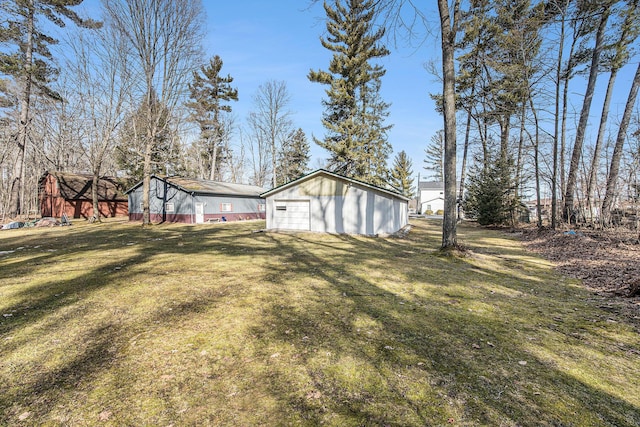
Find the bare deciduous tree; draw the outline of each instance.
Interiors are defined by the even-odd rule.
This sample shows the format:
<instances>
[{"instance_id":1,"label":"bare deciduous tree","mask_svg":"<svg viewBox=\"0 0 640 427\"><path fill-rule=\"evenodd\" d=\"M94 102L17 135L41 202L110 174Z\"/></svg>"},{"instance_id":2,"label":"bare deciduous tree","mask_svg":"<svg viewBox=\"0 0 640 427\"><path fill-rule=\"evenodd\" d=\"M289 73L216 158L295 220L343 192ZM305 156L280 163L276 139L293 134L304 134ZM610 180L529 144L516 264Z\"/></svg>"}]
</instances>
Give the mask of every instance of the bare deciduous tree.
<instances>
[{"instance_id":1,"label":"bare deciduous tree","mask_svg":"<svg viewBox=\"0 0 640 427\"><path fill-rule=\"evenodd\" d=\"M270 161L271 169L271 183L274 188L277 184L277 170L276 165L278 152L283 141L290 132L292 124L290 118L291 112L287 109L291 99L284 81L271 80L260 86L254 96L254 108L249 117L249 123L254 144L254 156L258 162L259 167L254 169L254 174L263 183L255 185L265 185L268 172L264 169L264 164ZM256 175L255 171L260 172Z\"/></svg>"},{"instance_id":2,"label":"bare deciduous tree","mask_svg":"<svg viewBox=\"0 0 640 427\"><path fill-rule=\"evenodd\" d=\"M253 185L263 187L269 183L269 170L271 159L271 155L270 148L266 139L261 138L259 131L255 128L250 115L249 120L249 127L248 131L241 134L242 145L247 146L250 158L251 166L251 175L250 180Z\"/></svg>"},{"instance_id":3,"label":"bare deciduous tree","mask_svg":"<svg viewBox=\"0 0 640 427\"><path fill-rule=\"evenodd\" d=\"M563 218L566 222L571 222L574 214L574 196L580 159L582 155L582 149L589 117L590 110L599 70L600 58L601 53L604 47L606 25L611 12L612 1L607 1L602 4L597 4L595 10L589 10L588 12L600 15L596 35L596 40L592 54L588 80L578 126L576 133L573 151L571 159L564 199Z\"/></svg>"},{"instance_id":4,"label":"bare deciduous tree","mask_svg":"<svg viewBox=\"0 0 640 427\"><path fill-rule=\"evenodd\" d=\"M609 175L607 180L606 191L602 207L602 216L605 222L609 222L613 200L619 172L619 167L627 131L640 86L640 64L639 64L634 77L625 108L620 126L618 132L609 170Z\"/></svg>"},{"instance_id":5,"label":"bare deciduous tree","mask_svg":"<svg viewBox=\"0 0 640 427\"><path fill-rule=\"evenodd\" d=\"M187 93L188 82L201 60L200 44L203 36L202 31L203 9L200 1L188 0L103 0L108 23L116 29L127 45L128 68L140 83L139 87L134 87L133 91L139 99L145 113L144 132L141 136L144 141L143 192L143 225L150 224L149 198L152 154L154 147L163 131L171 124L170 116L176 112L177 105L184 100Z\"/></svg>"},{"instance_id":6,"label":"bare deciduous tree","mask_svg":"<svg viewBox=\"0 0 640 427\"><path fill-rule=\"evenodd\" d=\"M79 31L70 42L73 54L69 61L68 69L75 83L73 87L75 94L70 101L74 103L80 125L83 130L82 149L92 174L92 190L93 220L100 221L98 190L99 183L105 161L110 158L115 144L115 132L126 116L126 104L132 83L126 63L127 57L121 54L124 48L123 39L119 38L113 27L107 26L99 34L89 34Z\"/></svg>"}]
</instances>

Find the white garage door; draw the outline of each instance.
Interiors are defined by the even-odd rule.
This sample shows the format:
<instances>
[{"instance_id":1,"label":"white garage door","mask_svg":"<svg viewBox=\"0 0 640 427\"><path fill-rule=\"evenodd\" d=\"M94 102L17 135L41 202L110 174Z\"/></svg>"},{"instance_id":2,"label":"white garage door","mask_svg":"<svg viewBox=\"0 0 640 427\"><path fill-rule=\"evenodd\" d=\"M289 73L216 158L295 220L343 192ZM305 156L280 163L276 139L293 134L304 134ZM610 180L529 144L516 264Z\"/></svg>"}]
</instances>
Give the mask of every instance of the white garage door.
<instances>
[{"instance_id":1,"label":"white garage door","mask_svg":"<svg viewBox=\"0 0 640 427\"><path fill-rule=\"evenodd\" d=\"M274 228L278 229L297 230L310 230L310 224L309 201L276 200L274 203Z\"/></svg>"}]
</instances>

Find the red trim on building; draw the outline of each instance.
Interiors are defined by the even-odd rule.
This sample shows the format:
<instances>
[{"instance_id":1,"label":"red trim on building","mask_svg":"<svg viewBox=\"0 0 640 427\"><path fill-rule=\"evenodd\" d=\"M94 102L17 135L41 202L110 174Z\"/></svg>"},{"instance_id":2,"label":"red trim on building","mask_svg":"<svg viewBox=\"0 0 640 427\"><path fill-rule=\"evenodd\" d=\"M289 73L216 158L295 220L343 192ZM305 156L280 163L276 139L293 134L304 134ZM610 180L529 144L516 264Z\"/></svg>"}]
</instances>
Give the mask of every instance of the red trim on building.
<instances>
[{"instance_id":1,"label":"red trim on building","mask_svg":"<svg viewBox=\"0 0 640 427\"><path fill-rule=\"evenodd\" d=\"M205 214L204 217L205 222L221 221L223 216L228 221L254 220L259 219L265 219L265 212L260 212L258 213L237 213ZM166 214L166 217L163 222L163 216L160 214L151 214L150 219L152 223L160 223L164 222L175 223L183 223L192 224L195 220L195 215L189 214ZM129 213L129 221L142 221L143 217L143 213Z\"/></svg>"}]
</instances>

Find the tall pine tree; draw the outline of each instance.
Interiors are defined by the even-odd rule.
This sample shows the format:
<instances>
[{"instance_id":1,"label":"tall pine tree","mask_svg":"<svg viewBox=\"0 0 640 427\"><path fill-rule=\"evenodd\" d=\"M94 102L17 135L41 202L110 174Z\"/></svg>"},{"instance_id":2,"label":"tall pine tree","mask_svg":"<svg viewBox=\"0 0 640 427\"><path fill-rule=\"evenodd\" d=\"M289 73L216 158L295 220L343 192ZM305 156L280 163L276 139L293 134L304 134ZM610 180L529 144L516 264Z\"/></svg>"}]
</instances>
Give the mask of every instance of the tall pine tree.
<instances>
[{"instance_id":1,"label":"tall pine tree","mask_svg":"<svg viewBox=\"0 0 640 427\"><path fill-rule=\"evenodd\" d=\"M208 162L208 180L215 180L218 163L219 153L222 149L221 144L224 136L225 128L220 116L221 112L231 112L231 107L228 102L238 100L238 91L230 85L234 80L229 74L225 77L220 75L223 62L219 56L215 55L208 66L202 66L199 71L193 73L193 82L189 84L190 94L193 101L186 105L192 109L192 118L200 127L201 137L200 141L204 157Z\"/></svg>"},{"instance_id":2,"label":"tall pine tree","mask_svg":"<svg viewBox=\"0 0 640 427\"><path fill-rule=\"evenodd\" d=\"M424 169L430 173L430 177L438 181L443 182L444 180L444 130L440 130L431 137L431 142L425 150Z\"/></svg>"},{"instance_id":3,"label":"tall pine tree","mask_svg":"<svg viewBox=\"0 0 640 427\"><path fill-rule=\"evenodd\" d=\"M515 173L514 164L511 158L503 159L502 155L494 149L489 149L489 163L486 158L478 156L471 170L467 192L464 202L464 210L466 215L477 220L480 225L504 225L509 223L513 226L519 220L516 216L521 204L520 200L516 192Z\"/></svg>"},{"instance_id":4,"label":"tall pine tree","mask_svg":"<svg viewBox=\"0 0 640 427\"><path fill-rule=\"evenodd\" d=\"M15 51L3 50L0 54L0 75L11 76L18 88L17 99L19 106L19 121L16 127L15 138L17 153L12 176L8 214L12 216L22 213L21 199L24 176L26 150L32 121L31 112L32 97L40 94L55 100L61 100L61 96L50 88L50 84L59 73L54 64L54 56L49 46L57 44L58 40L43 32L47 30L46 21L62 28L70 21L81 27L98 28L101 24L90 19L83 19L70 7L80 5L83 0L9 0L0 2L2 17L0 21L0 40L4 46L15 46Z\"/></svg>"},{"instance_id":5,"label":"tall pine tree","mask_svg":"<svg viewBox=\"0 0 640 427\"><path fill-rule=\"evenodd\" d=\"M397 154L394 160L394 165L391 172L391 184L406 197L411 198L414 196L412 162L410 158L408 158L405 151L402 151Z\"/></svg>"},{"instance_id":6,"label":"tall pine tree","mask_svg":"<svg viewBox=\"0 0 640 427\"><path fill-rule=\"evenodd\" d=\"M370 64L371 59L387 56L390 52L378 42L384 35L384 28L374 30L375 2L371 0L346 0L346 5L336 0L333 8L325 1L324 6L328 19L326 27L329 37L320 39L323 46L334 53L327 71L310 71L308 78L312 81L330 86L326 91L328 99L323 101L324 108L323 123L328 132L324 140L315 139L316 143L330 152L329 167L345 175L378 185L385 183L388 178L388 170L386 164L391 148L387 138L387 132L390 127L384 124L389 105L380 99L381 78L386 72L380 65Z\"/></svg>"},{"instance_id":7,"label":"tall pine tree","mask_svg":"<svg viewBox=\"0 0 640 427\"><path fill-rule=\"evenodd\" d=\"M309 153L310 147L305 134L300 128L295 131L292 131L282 143L278 158L277 165L278 171L276 185L281 185L296 179L307 173L310 157Z\"/></svg>"}]
</instances>

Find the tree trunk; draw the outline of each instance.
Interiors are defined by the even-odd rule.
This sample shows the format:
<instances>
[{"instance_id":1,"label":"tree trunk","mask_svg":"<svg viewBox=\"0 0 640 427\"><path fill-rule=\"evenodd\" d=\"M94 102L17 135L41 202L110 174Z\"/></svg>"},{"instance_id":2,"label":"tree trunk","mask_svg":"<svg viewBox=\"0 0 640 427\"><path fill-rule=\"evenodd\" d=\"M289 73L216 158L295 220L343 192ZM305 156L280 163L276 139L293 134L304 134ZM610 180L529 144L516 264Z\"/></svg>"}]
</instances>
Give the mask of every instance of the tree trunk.
<instances>
[{"instance_id":1,"label":"tree trunk","mask_svg":"<svg viewBox=\"0 0 640 427\"><path fill-rule=\"evenodd\" d=\"M101 216L99 206L99 196L98 191L100 180L100 174L105 155L109 144L109 136L115 127L106 126L110 129L105 131L100 139L100 143L94 143L94 156L90 156L90 160L93 172L92 187L93 220L97 222L101 222Z\"/></svg>"},{"instance_id":2,"label":"tree trunk","mask_svg":"<svg viewBox=\"0 0 640 427\"><path fill-rule=\"evenodd\" d=\"M523 158L525 134L526 128L525 129L526 113L527 108L525 103L523 101L522 105L519 134L517 154L516 158L515 173L515 193L516 199L520 194L521 184L523 164L524 162ZM529 100L531 100L531 96L530 91L528 95ZM525 77L528 79L528 76Z\"/></svg>"},{"instance_id":3,"label":"tree trunk","mask_svg":"<svg viewBox=\"0 0 640 427\"><path fill-rule=\"evenodd\" d=\"M560 89L562 78L562 65L563 61L562 57L564 52L565 24L565 15L563 12L561 23L560 37L557 61L556 72L555 101L554 129L553 142L552 180L551 181L551 229L555 230L557 226L557 205L558 183L558 161L560 138L559 132L560 112Z\"/></svg>"},{"instance_id":4,"label":"tree trunk","mask_svg":"<svg viewBox=\"0 0 640 427\"><path fill-rule=\"evenodd\" d=\"M101 222L101 217L99 207L99 197L98 192L100 177L100 173L104 157L108 142L108 136L106 136L99 147L98 152L92 163L93 163L92 197L93 211L93 219L98 222Z\"/></svg>"},{"instance_id":5,"label":"tree trunk","mask_svg":"<svg viewBox=\"0 0 640 427\"><path fill-rule=\"evenodd\" d=\"M464 196L464 191L466 172L466 166L468 153L468 149L470 141L470 136L471 124L472 118L471 109L469 108L466 125L465 136L461 169L460 184L458 191L458 202L462 201ZM458 206L458 220L462 220L462 215L461 208L462 206L459 202ZM473 97L474 93L474 88L472 88L471 96Z\"/></svg>"},{"instance_id":6,"label":"tree trunk","mask_svg":"<svg viewBox=\"0 0 640 427\"><path fill-rule=\"evenodd\" d=\"M559 191L561 195L561 200L564 204L564 197L566 186L566 165L567 143L567 122L569 90L569 78L567 75L564 80L562 100L562 107L561 130L560 138L559 159L559 166L560 186Z\"/></svg>"},{"instance_id":7,"label":"tree trunk","mask_svg":"<svg viewBox=\"0 0 640 427\"><path fill-rule=\"evenodd\" d=\"M542 215L541 190L540 177L539 156L540 136L539 121L537 113L532 97L529 95L529 101L534 121L535 130L534 153L534 159L535 181L536 188L537 220L537 226L539 229L543 227Z\"/></svg>"},{"instance_id":8,"label":"tree trunk","mask_svg":"<svg viewBox=\"0 0 640 427\"><path fill-rule=\"evenodd\" d=\"M459 0L454 1L453 17L450 16L448 0L438 0L438 5L441 27L441 34L443 70L443 109L445 134L444 191L444 210L442 244L441 249L452 249L457 247L456 218L456 133L455 76L454 56L459 8Z\"/></svg>"},{"instance_id":9,"label":"tree trunk","mask_svg":"<svg viewBox=\"0 0 640 427\"><path fill-rule=\"evenodd\" d=\"M147 82L148 93L146 94L147 110L146 114L147 116L145 126L146 127L145 150L143 158L143 222L142 226L147 226L151 224L150 213L150 181L152 166L152 155L156 140L155 142L157 124L160 119L157 112L154 114L155 107L151 88L153 87L151 82Z\"/></svg>"},{"instance_id":10,"label":"tree trunk","mask_svg":"<svg viewBox=\"0 0 640 427\"><path fill-rule=\"evenodd\" d=\"M270 137L271 141L271 154L272 172L273 170L272 177L272 188L278 187L277 186L277 168L276 164L277 160L276 141L276 136L272 133Z\"/></svg>"},{"instance_id":11,"label":"tree trunk","mask_svg":"<svg viewBox=\"0 0 640 427\"><path fill-rule=\"evenodd\" d=\"M214 122L213 149L210 157L211 163L211 167L209 176L209 180L215 181L215 175L217 163L218 148L221 143L222 139L222 124L221 126L218 110L215 110L214 113L213 124Z\"/></svg>"},{"instance_id":12,"label":"tree trunk","mask_svg":"<svg viewBox=\"0 0 640 427\"><path fill-rule=\"evenodd\" d=\"M482 156L483 164L485 169L490 157L489 153L488 140L487 136L488 134L488 128L487 121L484 119L481 120L478 116L474 116L474 120L477 126L478 134L482 149ZM487 111L486 110L483 104L483 111Z\"/></svg>"},{"instance_id":13,"label":"tree trunk","mask_svg":"<svg viewBox=\"0 0 640 427\"><path fill-rule=\"evenodd\" d=\"M510 116L506 115L498 118L498 120L500 127L500 161L506 164L508 158L508 154L509 150L508 148L510 128Z\"/></svg>"},{"instance_id":14,"label":"tree trunk","mask_svg":"<svg viewBox=\"0 0 640 427\"><path fill-rule=\"evenodd\" d=\"M99 168L95 168L93 172L92 185L92 193L93 215L93 220L98 221L96 222L101 222L101 218L99 208L98 190L99 182Z\"/></svg>"},{"instance_id":15,"label":"tree trunk","mask_svg":"<svg viewBox=\"0 0 640 427\"><path fill-rule=\"evenodd\" d=\"M620 125L614 149L611 160L605 195L602 207L602 217L606 224L610 223L611 209L613 202L614 195L619 172L619 167L626 135L637 96L640 85L640 64L639 64L632 84Z\"/></svg>"},{"instance_id":16,"label":"tree trunk","mask_svg":"<svg viewBox=\"0 0 640 427\"><path fill-rule=\"evenodd\" d=\"M563 218L566 222L570 222L573 214L574 196L580 159L592 100L595 88L601 52L603 48L606 24L608 19L610 9L607 5L602 12L596 36L596 40L591 63L589 77L575 139L565 193L563 214Z\"/></svg>"},{"instance_id":17,"label":"tree trunk","mask_svg":"<svg viewBox=\"0 0 640 427\"><path fill-rule=\"evenodd\" d=\"M579 40L578 31L574 29L574 34L568 54L569 61L568 59L567 69L562 79L563 83L561 128L559 154L559 166L558 170L560 183L559 191L562 196L562 202L564 202L564 197L566 186L566 176L565 169L566 161L565 157L566 151L567 120L569 89L569 83L574 66L574 53ZM561 62L557 65L561 68ZM562 57L558 59L562 62ZM557 205L556 207L556 214L557 212Z\"/></svg>"},{"instance_id":18,"label":"tree trunk","mask_svg":"<svg viewBox=\"0 0 640 427\"><path fill-rule=\"evenodd\" d=\"M35 12L33 2L28 2L28 14L26 17L26 41L24 63L25 73L23 79L23 84L20 102L20 110L19 123L16 142L18 149L18 154L14 165L12 178L8 213L10 217L14 217L22 213L25 175L24 167L26 156L26 150L29 122L30 103L32 84L33 47L34 25L34 16Z\"/></svg>"},{"instance_id":19,"label":"tree trunk","mask_svg":"<svg viewBox=\"0 0 640 427\"><path fill-rule=\"evenodd\" d=\"M586 204L589 211L590 221L593 222L594 216L594 205L593 196L599 162L600 153L604 137L610 105L611 97L618 70L616 67L611 72L605 96L600 122L598 134L590 167L587 185L586 198Z\"/></svg>"},{"instance_id":20,"label":"tree trunk","mask_svg":"<svg viewBox=\"0 0 640 427\"><path fill-rule=\"evenodd\" d=\"M143 207L143 226L151 225L150 212L150 187L151 165L151 161L153 146L153 134L152 130L147 132L148 137L145 143L145 147L143 169L143 201L142 199Z\"/></svg>"},{"instance_id":21,"label":"tree trunk","mask_svg":"<svg viewBox=\"0 0 640 427\"><path fill-rule=\"evenodd\" d=\"M211 163L210 168L209 180L214 181L215 181L215 173L217 161L218 145L217 137L215 142L214 145L211 155Z\"/></svg>"}]
</instances>

